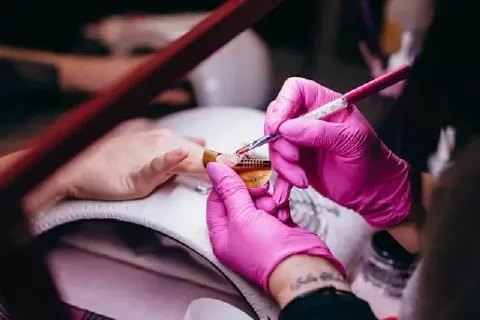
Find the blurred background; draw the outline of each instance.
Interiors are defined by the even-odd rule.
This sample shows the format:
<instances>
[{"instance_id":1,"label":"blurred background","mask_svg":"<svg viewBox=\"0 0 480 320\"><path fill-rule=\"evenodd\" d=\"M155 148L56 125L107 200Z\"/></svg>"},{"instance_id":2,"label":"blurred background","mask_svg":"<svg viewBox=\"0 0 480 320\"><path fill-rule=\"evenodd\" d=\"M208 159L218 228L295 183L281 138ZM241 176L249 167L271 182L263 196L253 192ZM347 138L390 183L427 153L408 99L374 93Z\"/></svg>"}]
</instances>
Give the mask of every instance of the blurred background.
<instances>
[{"instance_id":1,"label":"blurred background","mask_svg":"<svg viewBox=\"0 0 480 320\"><path fill-rule=\"evenodd\" d=\"M27 140L35 136L58 116L94 94L142 61L142 57L167 45L187 31L207 13L221 4L223 0L147 1L99 1L85 0L80 2L17 0L4 3L0 15L0 72L4 88L0 94L2 101L0 112L0 154L15 150ZM413 45L409 41L407 54L402 46L402 35L407 31L414 35L414 42L421 38L429 15L429 1L345 0L304 0L300 1L286 1L243 34L158 98L142 117L157 118L175 111L211 105L239 106L251 108L265 109L287 77L296 76L310 78L341 93L368 80L389 68L388 58L397 53L393 65L408 62ZM359 105L365 115L388 141L391 134L381 127L385 122L390 129L392 99L396 94L386 92L382 97L373 97ZM365 52L375 55L372 61L365 62ZM363 42L364 46L363 56L358 44ZM407 15L409 22L402 20Z\"/></svg>"}]
</instances>

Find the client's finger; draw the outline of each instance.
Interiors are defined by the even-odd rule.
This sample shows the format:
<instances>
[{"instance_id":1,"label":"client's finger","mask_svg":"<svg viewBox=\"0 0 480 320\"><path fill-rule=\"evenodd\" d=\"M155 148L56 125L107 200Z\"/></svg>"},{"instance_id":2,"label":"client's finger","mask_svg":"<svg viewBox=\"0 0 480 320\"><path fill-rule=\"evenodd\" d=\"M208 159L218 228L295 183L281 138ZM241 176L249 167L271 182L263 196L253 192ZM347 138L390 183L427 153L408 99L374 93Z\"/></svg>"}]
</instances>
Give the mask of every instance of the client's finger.
<instances>
[{"instance_id":1,"label":"client's finger","mask_svg":"<svg viewBox=\"0 0 480 320\"><path fill-rule=\"evenodd\" d=\"M188 157L189 151L181 146L153 159L151 162L143 167L133 181L135 186L141 193L150 192L159 185L167 180L172 175L171 171L184 160Z\"/></svg>"}]
</instances>

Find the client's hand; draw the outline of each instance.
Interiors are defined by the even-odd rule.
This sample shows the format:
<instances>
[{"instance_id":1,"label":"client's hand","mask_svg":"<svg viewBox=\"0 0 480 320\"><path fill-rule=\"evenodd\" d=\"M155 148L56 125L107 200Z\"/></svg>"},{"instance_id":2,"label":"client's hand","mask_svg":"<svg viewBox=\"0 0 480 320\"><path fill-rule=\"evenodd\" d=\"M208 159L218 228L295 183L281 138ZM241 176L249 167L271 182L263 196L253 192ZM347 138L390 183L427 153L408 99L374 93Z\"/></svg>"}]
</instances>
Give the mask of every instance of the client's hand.
<instances>
[{"instance_id":1,"label":"client's hand","mask_svg":"<svg viewBox=\"0 0 480 320\"><path fill-rule=\"evenodd\" d=\"M125 200L145 197L175 174L188 173L195 171L193 161L188 160L193 152L203 152L203 148L195 138L185 138L174 136L169 130L153 129L135 123L119 128L92 146L59 171L33 192L26 197L25 204L27 212L34 212L52 205L59 200L65 197L99 200Z\"/></svg>"},{"instance_id":2,"label":"client's hand","mask_svg":"<svg viewBox=\"0 0 480 320\"><path fill-rule=\"evenodd\" d=\"M267 112L265 123L266 134L275 134L280 133L283 137L270 144L270 155L273 167L279 174L274 193L274 201L279 206L287 201L291 186L304 187L310 184L320 193L334 201L361 214L371 226L382 228L400 223L409 213L411 205L409 174L409 165L390 151L379 139L373 130L355 106L350 106L345 110L331 116L324 120L293 119L336 98L340 95L312 81L299 78L291 78L286 81L277 98L270 105Z\"/></svg>"},{"instance_id":3,"label":"client's hand","mask_svg":"<svg viewBox=\"0 0 480 320\"><path fill-rule=\"evenodd\" d=\"M276 291L276 283L270 282L272 273L287 258L298 255L319 260L328 265L338 274L338 270L343 275L344 270L340 263L335 259L323 241L315 234L302 229L291 222L287 225L257 207L269 207L269 211L273 209L269 204L265 189L248 191L240 177L230 168L219 163L211 163L206 167L214 188L207 201L207 223L214 253L221 262L263 287L267 292Z\"/></svg>"}]
</instances>

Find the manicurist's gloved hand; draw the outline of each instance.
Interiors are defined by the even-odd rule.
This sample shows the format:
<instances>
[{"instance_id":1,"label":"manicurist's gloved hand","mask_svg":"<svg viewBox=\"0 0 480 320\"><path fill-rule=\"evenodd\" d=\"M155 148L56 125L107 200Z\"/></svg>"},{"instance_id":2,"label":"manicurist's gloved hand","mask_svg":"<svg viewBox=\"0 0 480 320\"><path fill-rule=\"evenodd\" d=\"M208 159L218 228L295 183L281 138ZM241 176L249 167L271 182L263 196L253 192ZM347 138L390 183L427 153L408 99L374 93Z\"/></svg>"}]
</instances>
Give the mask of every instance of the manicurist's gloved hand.
<instances>
[{"instance_id":1,"label":"manicurist's gloved hand","mask_svg":"<svg viewBox=\"0 0 480 320\"><path fill-rule=\"evenodd\" d=\"M411 205L409 174L409 165L390 151L379 139L376 134L354 105L323 120L293 119L340 96L341 95L328 89L313 81L300 78L290 78L284 84L276 100L271 103L267 111L265 123L265 134L281 134L282 138L270 143L270 156L273 168L280 174L275 186L274 201L278 206L287 202L291 186L304 187L310 184L320 193L334 201L361 214L369 224L375 227L383 228L400 223L409 213Z\"/></svg>"},{"instance_id":2,"label":"manicurist's gloved hand","mask_svg":"<svg viewBox=\"0 0 480 320\"><path fill-rule=\"evenodd\" d=\"M272 215L258 208L268 202L268 196L261 190L249 191L239 176L230 168L218 163L208 163L207 170L213 185L213 190L208 198L207 207L207 224L214 253L221 262L263 287L266 291L270 293L269 280L270 276L280 263L291 256L298 255L323 260L344 275L344 270L340 263L335 259L323 241L315 234L302 229L291 222L284 224Z\"/></svg>"}]
</instances>

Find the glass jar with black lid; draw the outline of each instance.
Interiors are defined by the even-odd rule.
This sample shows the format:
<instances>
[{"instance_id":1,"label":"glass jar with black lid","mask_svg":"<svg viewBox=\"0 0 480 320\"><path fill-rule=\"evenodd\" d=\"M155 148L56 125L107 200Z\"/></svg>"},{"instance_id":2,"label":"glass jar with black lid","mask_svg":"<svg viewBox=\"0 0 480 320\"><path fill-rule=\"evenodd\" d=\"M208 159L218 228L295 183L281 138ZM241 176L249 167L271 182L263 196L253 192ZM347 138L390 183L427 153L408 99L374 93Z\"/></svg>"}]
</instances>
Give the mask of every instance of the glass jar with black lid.
<instances>
[{"instance_id":1,"label":"glass jar with black lid","mask_svg":"<svg viewBox=\"0 0 480 320\"><path fill-rule=\"evenodd\" d=\"M417 256L408 252L386 231L379 231L373 235L371 242L371 247L370 254L364 260L362 272L366 280L371 283L376 287L382 290L384 294L393 297L401 297L408 280L412 274L416 266Z\"/></svg>"}]
</instances>

